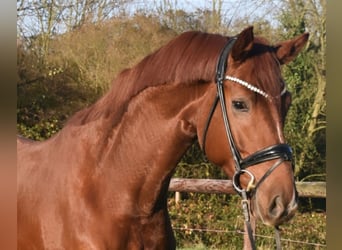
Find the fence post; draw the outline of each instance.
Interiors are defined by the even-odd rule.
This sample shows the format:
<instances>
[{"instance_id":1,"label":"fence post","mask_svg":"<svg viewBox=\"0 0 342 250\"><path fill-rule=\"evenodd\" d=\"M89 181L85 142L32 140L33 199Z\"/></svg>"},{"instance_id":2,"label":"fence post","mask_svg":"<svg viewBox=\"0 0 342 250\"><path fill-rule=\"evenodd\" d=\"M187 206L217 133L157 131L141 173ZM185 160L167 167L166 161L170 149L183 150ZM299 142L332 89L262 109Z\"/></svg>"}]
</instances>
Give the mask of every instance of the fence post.
<instances>
[{"instance_id":1,"label":"fence post","mask_svg":"<svg viewBox=\"0 0 342 250\"><path fill-rule=\"evenodd\" d=\"M181 193L178 191L176 191L175 194L175 203L178 204L179 204L179 203L181 199Z\"/></svg>"}]
</instances>

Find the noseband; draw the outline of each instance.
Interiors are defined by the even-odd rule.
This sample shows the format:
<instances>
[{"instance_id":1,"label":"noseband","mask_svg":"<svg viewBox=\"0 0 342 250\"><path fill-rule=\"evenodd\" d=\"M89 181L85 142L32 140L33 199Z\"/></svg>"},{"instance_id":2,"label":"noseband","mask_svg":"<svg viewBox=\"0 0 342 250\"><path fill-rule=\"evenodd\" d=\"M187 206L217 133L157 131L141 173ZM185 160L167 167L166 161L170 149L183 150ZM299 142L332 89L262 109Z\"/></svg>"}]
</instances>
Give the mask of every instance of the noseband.
<instances>
[{"instance_id":1,"label":"noseband","mask_svg":"<svg viewBox=\"0 0 342 250\"><path fill-rule=\"evenodd\" d=\"M230 149L231 150L235 165L235 173L232 180L234 188L242 198L242 206L248 234L252 248L256 249L250 222L250 212L248 199L249 199L255 194L257 189L264 180L283 162L292 160L292 150L290 146L286 144L276 144L260 150L244 158L242 158L234 140L229 122L224 93L224 80L230 80L247 88L267 98L270 97L264 91L246 82L237 78L229 76L225 76L227 65L227 60L229 53L233 46L237 38L238 37L231 37L221 52L216 69L216 76L215 80L217 88L217 94L215 98L208 117L204 131L202 145L203 150L205 154L205 148L206 138L210 123L218 102L220 102L226 134ZM256 185L255 183L255 178L252 173L248 170L248 167L275 159L279 160L271 167L266 172L260 179ZM240 177L242 174L246 174L250 176L250 180L245 190L240 184ZM281 249L278 229L276 226L276 235L277 249ZM286 91L285 87L281 94L282 96Z\"/></svg>"}]
</instances>

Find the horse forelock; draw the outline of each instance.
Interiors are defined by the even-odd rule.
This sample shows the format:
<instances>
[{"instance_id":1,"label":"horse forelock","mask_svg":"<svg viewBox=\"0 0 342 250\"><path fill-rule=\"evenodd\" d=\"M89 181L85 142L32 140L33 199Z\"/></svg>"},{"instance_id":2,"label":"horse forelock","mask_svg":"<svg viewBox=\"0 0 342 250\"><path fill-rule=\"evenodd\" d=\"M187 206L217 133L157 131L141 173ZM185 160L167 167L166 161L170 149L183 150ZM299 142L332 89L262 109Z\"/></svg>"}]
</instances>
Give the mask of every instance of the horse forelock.
<instances>
[{"instance_id":1,"label":"horse forelock","mask_svg":"<svg viewBox=\"0 0 342 250\"><path fill-rule=\"evenodd\" d=\"M274 52L274 48L265 38L259 37L255 37L253 47L246 61L245 69L248 69L248 72L239 72L251 79L246 79L253 85L254 85L262 90L272 97L277 97L280 93L284 86L281 86L280 83L282 83L280 66L279 62L276 58Z\"/></svg>"}]
</instances>

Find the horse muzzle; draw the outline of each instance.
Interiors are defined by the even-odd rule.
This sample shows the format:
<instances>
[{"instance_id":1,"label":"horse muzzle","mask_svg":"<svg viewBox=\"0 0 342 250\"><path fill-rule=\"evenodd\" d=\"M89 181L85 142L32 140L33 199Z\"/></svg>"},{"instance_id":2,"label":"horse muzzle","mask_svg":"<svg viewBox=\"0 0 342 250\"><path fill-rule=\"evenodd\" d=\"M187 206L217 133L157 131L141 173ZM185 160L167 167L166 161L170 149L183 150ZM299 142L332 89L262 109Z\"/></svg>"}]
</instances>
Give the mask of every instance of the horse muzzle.
<instances>
[{"instance_id":1,"label":"horse muzzle","mask_svg":"<svg viewBox=\"0 0 342 250\"><path fill-rule=\"evenodd\" d=\"M271 226L278 226L290 220L294 216L296 211L298 207L298 204L296 194L289 202L281 195L275 195L266 206L261 206L260 203L262 202L257 195L252 200L252 211L261 219L264 224Z\"/></svg>"}]
</instances>

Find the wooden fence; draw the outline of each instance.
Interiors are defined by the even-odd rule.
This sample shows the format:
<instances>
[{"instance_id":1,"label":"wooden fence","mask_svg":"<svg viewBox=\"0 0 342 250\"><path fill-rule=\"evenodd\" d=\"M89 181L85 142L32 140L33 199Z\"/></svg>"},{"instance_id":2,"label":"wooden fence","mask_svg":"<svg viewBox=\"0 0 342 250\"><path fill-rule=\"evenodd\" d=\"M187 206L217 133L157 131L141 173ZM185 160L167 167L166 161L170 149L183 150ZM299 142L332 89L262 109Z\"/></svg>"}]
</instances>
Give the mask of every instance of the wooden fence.
<instances>
[{"instance_id":1,"label":"wooden fence","mask_svg":"<svg viewBox=\"0 0 342 250\"><path fill-rule=\"evenodd\" d=\"M194 179L172 178L169 187L169 191L182 192L213 193L236 194L232 184L231 180L204 179ZM300 197L321 198L326 198L326 182L296 182L296 186Z\"/></svg>"},{"instance_id":2,"label":"wooden fence","mask_svg":"<svg viewBox=\"0 0 342 250\"><path fill-rule=\"evenodd\" d=\"M177 203L181 200L180 193L183 192L209 193L212 194L237 194L233 187L231 180L203 179L194 179L176 178L172 178L169 187L169 191L175 191L175 202ZM326 182L296 182L297 191L300 197L321 198L326 198ZM292 239L286 238L282 238L281 240L290 244L296 244L301 247L298 247L298 249L303 249L302 247L307 246L306 250L307 249L326 249L326 244L322 244L317 242L312 242ZM173 230L184 231L184 233L191 232L196 232L227 233L245 233L242 231L226 230L218 229L202 228L192 227L194 228L182 227L173 227ZM255 235L259 238L265 238L269 239L273 238L273 236L257 234Z\"/></svg>"}]
</instances>

